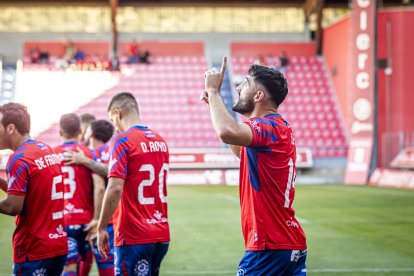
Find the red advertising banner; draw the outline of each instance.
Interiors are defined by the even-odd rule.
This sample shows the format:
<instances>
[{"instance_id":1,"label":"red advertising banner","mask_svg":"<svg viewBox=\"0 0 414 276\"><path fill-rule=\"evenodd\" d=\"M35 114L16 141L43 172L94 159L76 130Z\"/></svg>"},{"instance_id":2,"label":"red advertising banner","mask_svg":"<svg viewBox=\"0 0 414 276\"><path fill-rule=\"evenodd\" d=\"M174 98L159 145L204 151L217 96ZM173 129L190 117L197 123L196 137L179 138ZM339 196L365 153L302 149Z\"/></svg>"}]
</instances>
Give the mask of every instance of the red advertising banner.
<instances>
[{"instance_id":1,"label":"red advertising banner","mask_svg":"<svg viewBox=\"0 0 414 276\"><path fill-rule=\"evenodd\" d=\"M414 169L414 147L408 147L404 149L391 161L391 162L390 166L394 168L409 169Z\"/></svg>"},{"instance_id":2,"label":"red advertising banner","mask_svg":"<svg viewBox=\"0 0 414 276\"><path fill-rule=\"evenodd\" d=\"M414 171L406 170L395 170L381 168L377 168L371 176L369 185L388 187L414 189Z\"/></svg>"},{"instance_id":3,"label":"red advertising banner","mask_svg":"<svg viewBox=\"0 0 414 276\"><path fill-rule=\"evenodd\" d=\"M239 168L240 160L228 149L214 149L202 151L195 149L172 149L170 152L170 169L224 169ZM313 160L311 150L307 148L297 148L297 155L296 166L299 168L309 168L313 166Z\"/></svg>"},{"instance_id":4,"label":"red advertising banner","mask_svg":"<svg viewBox=\"0 0 414 276\"><path fill-rule=\"evenodd\" d=\"M352 65L352 89L350 99L351 111L351 136L345 180L345 184L366 184L368 180L369 169L371 160L373 137L374 93L374 84L375 54L374 50L375 38L375 22L376 0L353 0L352 31L351 39L353 52L352 55L353 60Z\"/></svg>"}]
</instances>

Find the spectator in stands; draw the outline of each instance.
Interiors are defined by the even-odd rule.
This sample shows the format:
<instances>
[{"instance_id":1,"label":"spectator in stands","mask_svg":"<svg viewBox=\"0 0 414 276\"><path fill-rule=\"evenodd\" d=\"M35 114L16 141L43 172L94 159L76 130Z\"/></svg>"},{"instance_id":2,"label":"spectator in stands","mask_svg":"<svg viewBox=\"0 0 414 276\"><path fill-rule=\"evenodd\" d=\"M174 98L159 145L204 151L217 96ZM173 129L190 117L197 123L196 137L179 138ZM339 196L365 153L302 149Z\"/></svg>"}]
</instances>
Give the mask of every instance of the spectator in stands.
<instances>
[{"instance_id":1,"label":"spectator in stands","mask_svg":"<svg viewBox=\"0 0 414 276\"><path fill-rule=\"evenodd\" d=\"M56 59L55 64L55 68L59 70L66 70L68 67L68 63L63 56L60 56Z\"/></svg>"},{"instance_id":2,"label":"spectator in stands","mask_svg":"<svg viewBox=\"0 0 414 276\"><path fill-rule=\"evenodd\" d=\"M142 63L146 64L150 64L149 59L150 54L148 50L146 49L140 49L139 54L139 62Z\"/></svg>"},{"instance_id":3,"label":"spectator in stands","mask_svg":"<svg viewBox=\"0 0 414 276\"><path fill-rule=\"evenodd\" d=\"M42 49L39 54L39 63L43 63L48 64L49 62L49 51L48 53L47 49L43 48Z\"/></svg>"},{"instance_id":4,"label":"spectator in stands","mask_svg":"<svg viewBox=\"0 0 414 276\"><path fill-rule=\"evenodd\" d=\"M32 47L30 51L30 59L31 63L33 63L34 64L39 62L39 51L37 46L33 47Z\"/></svg>"},{"instance_id":5,"label":"spectator in stands","mask_svg":"<svg viewBox=\"0 0 414 276\"><path fill-rule=\"evenodd\" d=\"M77 49L75 53L73 58L74 58L76 62L82 62L84 61L86 56L85 57L85 52L79 49Z\"/></svg>"},{"instance_id":6,"label":"spectator in stands","mask_svg":"<svg viewBox=\"0 0 414 276\"><path fill-rule=\"evenodd\" d=\"M277 57L271 54L268 54L266 58L266 62L267 66L271 68L276 69L279 67L279 62Z\"/></svg>"},{"instance_id":7,"label":"spectator in stands","mask_svg":"<svg viewBox=\"0 0 414 276\"><path fill-rule=\"evenodd\" d=\"M266 62L263 56L264 55L259 54L261 55L258 55L256 59L255 59L253 63L259 65L266 65Z\"/></svg>"},{"instance_id":8,"label":"spectator in stands","mask_svg":"<svg viewBox=\"0 0 414 276\"><path fill-rule=\"evenodd\" d=\"M64 57L65 59L68 63L72 63L76 49L75 46L71 40L67 40L66 43L65 49L65 53Z\"/></svg>"},{"instance_id":9,"label":"spectator in stands","mask_svg":"<svg viewBox=\"0 0 414 276\"><path fill-rule=\"evenodd\" d=\"M127 63L130 64L134 64L138 63L139 59L138 54L139 48L137 43L135 38L129 46L129 54Z\"/></svg>"},{"instance_id":10,"label":"spectator in stands","mask_svg":"<svg viewBox=\"0 0 414 276\"><path fill-rule=\"evenodd\" d=\"M280 67L279 66L279 71L284 75L285 75L286 69L288 65L289 61L287 54L285 51L282 51L279 57Z\"/></svg>"}]
</instances>

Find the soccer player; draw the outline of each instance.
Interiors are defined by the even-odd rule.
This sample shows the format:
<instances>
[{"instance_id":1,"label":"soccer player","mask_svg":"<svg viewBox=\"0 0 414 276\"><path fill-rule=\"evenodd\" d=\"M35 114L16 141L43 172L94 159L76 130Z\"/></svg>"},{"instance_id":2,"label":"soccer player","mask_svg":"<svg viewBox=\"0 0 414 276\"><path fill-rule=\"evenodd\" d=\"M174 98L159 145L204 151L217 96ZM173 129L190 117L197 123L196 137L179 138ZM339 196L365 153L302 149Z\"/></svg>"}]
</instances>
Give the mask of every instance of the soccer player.
<instances>
[{"instance_id":1,"label":"soccer player","mask_svg":"<svg viewBox=\"0 0 414 276\"><path fill-rule=\"evenodd\" d=\"M237 87L239 98L232 109L248 118L247 122L237 123L226 109L220 93L221 85L223 81L227 59L225 56L220 72L214 68L205 72L205 90L201 96L201 100L208 103L214 128L220 138L224 143L229 144L232 150L240 159L240 198L242 229L245 241L246 251L239 265L238 275L306 275L306 239L303 230L295 217L292 205L295 193L294 184L296 173L296 148L292 130L289 125L276 110L284 100L288 92L288 84L282 73L276 70L259 65L251 65L243 83Z\"/></svg>"},{"instance_id":2,"label":"soccer player","mask_svg":"<svg viewBox=\"0 0 414 276\"><path fill-rule=\"evenodd\" d=\"M80 148L88 157L92 158L92 154L89 149L79 143L79 139L81 130L79 117L74 113L64 114L60 119L60 134L64 141L62 145L55 147L55 151L61 158L62 171L64 175L64 193L65 206L64 215L68 237L68 247L69 249L68 256L64 270L64 275L77 275L78 269L78 265L82 260L85 261L88 257L92 258L91 249L89 243L86 239L87 233L96 223L96 221L99 217L104 189L104 181L98 175L94 174L86 167L79 165L65 165L65 158L66 151ZM84 262L91 264L92 260ZM78 273L85 273L83 270Z\"/></svg>"},{"instance_id":3,"label":"soccer player","mask_svg":"<svg viewBox=\"0 0 414 276\"><path fill-rule=\"evenodd\" d=\"M114 222L115 242L115 275L159 275L160 264L168 249L170 238L167 210L167 197L166 180L169 167L169 152L165 140L158 134L146 126L142 125L137 102L131 93L124 92L116 95L111 99L108 108L109 116L117 129L120 133L112 139L110 149L111 155L109 165L109 183L105 193L101 215L98 226L98 248L101 255L106 258L109 238L106 228L111 217L119 203L119 213Z\"/></svg>"},{"instance_id":4,"label":"soccer player","mask_svg":"<svg viewBox=\"0 0 414 276\"><path fill-rule=\"evenodd\" d=\"M8 180L8 186L3 178L0 182L2 189L7 191L7 197L0 202L0 212L7 215L16 216L16 229L13 236L13 275L58 275L62 272L68 250L67 234L65 228L63 213L64 204L63 197L63 182L59 158L48 145L30 138L30 117L25 106L15 103L9 103L0 107L0 149L10 149L15 152L10 156L6 169Z\"/></svg>"},{"instance_id":5,"label":"soccer player","mask_svg":"<svg viewBox=\"0 0 414 276\"><path fill-rule=\"evenodd\" d=\"M103 120L97 120L92 122L87 132L91 135L87 138L90 142L90 146L93 150L94 154L94 159L88 158L81 149L77 149L77 152L71 152L67 158L68 162L65 164L74 164L83 165L101 175L102 170L106 181L108 172L108 166L110 154L108 142L113 135L114 131L114 127L109 121ZM96 227L91 227L87 239L89 240L93 240L94 244L93 250L98 268L99 276L105 276L114 275L114 246L113 223L111 218L107 227L107 231L109 235L109 240L110 248L108 251L108 258L104 258L99 254L96 242Z\"/></svg>"},{"instance_id":6,"label":"soccer player","mask_svg":"<svg viewBox=\"0 0 414 276\"><path fill-rule=\"evenodd\" d=\"M81 136L80 141L85 144L84 145L88 146L89 144L89 142L86 136L87 129L88 129L92 122L96 120L96 117L93 115L89 113L85 113L81 115L80 114L81 128Z\"/></svg>"}]
</instances>

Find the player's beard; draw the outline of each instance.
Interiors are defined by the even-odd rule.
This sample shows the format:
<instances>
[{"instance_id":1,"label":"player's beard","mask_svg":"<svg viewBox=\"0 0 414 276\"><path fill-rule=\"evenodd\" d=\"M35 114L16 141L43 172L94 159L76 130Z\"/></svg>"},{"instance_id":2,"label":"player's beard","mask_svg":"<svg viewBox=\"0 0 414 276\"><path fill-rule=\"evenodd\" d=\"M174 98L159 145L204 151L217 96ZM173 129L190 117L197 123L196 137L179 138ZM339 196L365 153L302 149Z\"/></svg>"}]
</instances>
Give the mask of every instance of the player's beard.
<instances>
[{"instance_id":1,"label":"player's beard","mask_svg":"<svg viewBox=\"0 0 414 276\"><path fill-rule=\"evenodd\" d=\"M252 94L252 97L244 99L239 98L239 100L233 105L232 110L241 114L251 114L254 108L254 99Z\"/></svg>"}]
</instances>

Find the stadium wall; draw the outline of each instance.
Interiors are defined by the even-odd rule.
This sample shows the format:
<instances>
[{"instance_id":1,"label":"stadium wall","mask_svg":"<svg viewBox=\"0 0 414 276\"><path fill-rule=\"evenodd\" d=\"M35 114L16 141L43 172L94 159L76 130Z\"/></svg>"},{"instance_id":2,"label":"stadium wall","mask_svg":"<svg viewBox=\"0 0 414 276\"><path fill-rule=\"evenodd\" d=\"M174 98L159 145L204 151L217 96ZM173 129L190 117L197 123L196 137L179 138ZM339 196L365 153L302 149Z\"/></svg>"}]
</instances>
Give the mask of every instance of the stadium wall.
<instances>
[{"instance_id":1,"label":"stadium wall","mask_svg":"<svg viewBox=\"0 0 414 276\"><path fill-rule=\"evenodd\" d=\"M414 9L394 9L380 11L378 15L378 58L387 60L389 69L387 71L383 68L378 70L379 122L379 131L378 129L380 159L378 164L382 164L385 152L383 151L384 137L384 133L391 132L414 131L414 114L413 110L414 98L414 94L412 90L414 86L414 69L410 61L414 61L414 37L412 29L414 25Z\"/></svg>"},{"instance_id":2,"label":"stadium wall","mask_svg":"<svg viewBox=\"0 0 414 276\"><path fill-rule=\"evenodd\" d=\"M349 92L351 88L351 61L352 63L351 55L352 51L351 49L352 45L350 40L351 36L351 17L347 17L324 29L323 34L324 39L323 46L323 52L333 83L341 111L347 127L347 129L350 129L350 120L348 115L350 111L350 105L348 102Z\"/></svg>"}]
</instances>

